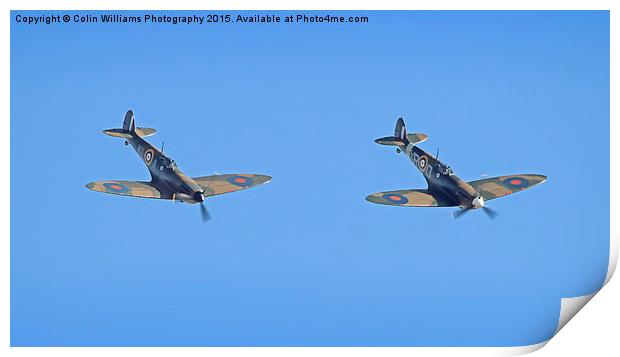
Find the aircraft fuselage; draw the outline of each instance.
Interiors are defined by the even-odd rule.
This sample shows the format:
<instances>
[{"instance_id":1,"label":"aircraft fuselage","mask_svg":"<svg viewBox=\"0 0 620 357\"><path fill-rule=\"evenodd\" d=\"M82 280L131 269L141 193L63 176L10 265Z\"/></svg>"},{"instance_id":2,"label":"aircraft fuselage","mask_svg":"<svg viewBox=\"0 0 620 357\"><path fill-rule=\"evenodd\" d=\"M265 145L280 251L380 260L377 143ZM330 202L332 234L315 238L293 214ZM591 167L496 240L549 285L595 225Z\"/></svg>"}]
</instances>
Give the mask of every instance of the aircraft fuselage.
<instances>
[{"instance_id":1,"label":"aircraft fuselage","mask_svg":"<svg viewBox=\"0 0 620 357\"><path fill-rule=\"evenodd\" d=\"M478 208L482 207L484 204L480 195L473 187L455 175L449 167L438 160L434 157L415 145L409 143L400 149L414 164L417 169L421 172L428 184L429 189L435 195L439 195L445 202L454 204L464 208L469 208L473 207Z\"/></svg>"},{"instance_id":2,"label":"aircraft fuselage","mask_svg":"<svg viewBox=\"0 0 620 357\"><path fill-rule=\"evenodd\" d=\"M138 136L133 137L126 140L134 149L147 167L152 177L152 184L155 185L165 198L174 198L189 203L195 203L204 201L202 188L186 175L182 172L175 162L145 140Z\"/></svg>"}]
</instances>

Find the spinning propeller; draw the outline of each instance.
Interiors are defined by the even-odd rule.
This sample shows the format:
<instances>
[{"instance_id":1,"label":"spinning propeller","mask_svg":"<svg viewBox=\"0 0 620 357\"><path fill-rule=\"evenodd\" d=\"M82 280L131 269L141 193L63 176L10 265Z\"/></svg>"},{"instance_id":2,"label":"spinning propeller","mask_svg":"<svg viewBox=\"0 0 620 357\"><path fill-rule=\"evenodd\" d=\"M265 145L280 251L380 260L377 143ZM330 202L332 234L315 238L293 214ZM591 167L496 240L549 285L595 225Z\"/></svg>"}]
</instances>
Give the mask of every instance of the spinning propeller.
<instances>
[{"instance_id":1,"label":"spinning propeller","mask_svg":"<svg viewBox=\"0 0 620 357\"><path fill-rule=\"evenodd\" d=\"M211 219L210 214L209 214L205 205L204 202L201 202L200 205L201 210L201 214L203 221L204 222L205 222Z\"/></svg>"},{"instance_id":2,"label":"spinning propeller","mask_svg":"<svg viewBox=\"0 0 620 357\"><path fill-rule=\"evenodd\" d=\"M204 196L202 192L195 192L192 196L184 193L180 193L174 194L172 198L173 202L182 201L193 203L200 203L201 214L203 222L205 222L211 219L211 217L204 203Z\"/></svg>"},{"instance_id":3,"label":"spinning propeller","mask_svg":"<svg viewBox=\"0 0 620 357\"><path fill-rule=\"evenodd\" d=\"M486 213L489 218L493 220L499 215L497 211L493 210L486 206L482 208L485 213Z\"/></svg>"},{"instance_id":4,"label":"spinning propeller","mask_svg":"<svg viewBox=\"0 0 620 357\"><path fill-rule=\"evenodd\" d=\"M204 196L202 192L195 192L192 197L195 201L200 203L201 214L203 221L204 222L208 221L211 218L204 203Z\"/></svg>"},{"instance_id":5,"label":"spinning propeller","mask_svg":"<svg viewBox=\"0 0 620 357\"><path fill-rule=\"evenodd\" d=\"M462 209L453 213L453 217L456 219L460 218L461 216L470 211L477 208L482 208L482 209L489 218L493 220L498 216L498 213L490 208L485 206L481 206L483 207L471 207Z\"/></svg>"},{"instance_id":6,"label":"spinning propeller","mask_svg":"<svg viewBox=\"0 0 620 357\"><path fill-rule=\"evenodd\" d=\"M461 211L455 211L453 215L455 219L460 218L464 214L473 209L481 208L490 219L494 220L498 216L497 212L487 207L485 204L484 198L480 195L471 201L471 206L460 210ZM490 175L484 174L483 173L482 178Z\"/></svg>"}]
</instances>

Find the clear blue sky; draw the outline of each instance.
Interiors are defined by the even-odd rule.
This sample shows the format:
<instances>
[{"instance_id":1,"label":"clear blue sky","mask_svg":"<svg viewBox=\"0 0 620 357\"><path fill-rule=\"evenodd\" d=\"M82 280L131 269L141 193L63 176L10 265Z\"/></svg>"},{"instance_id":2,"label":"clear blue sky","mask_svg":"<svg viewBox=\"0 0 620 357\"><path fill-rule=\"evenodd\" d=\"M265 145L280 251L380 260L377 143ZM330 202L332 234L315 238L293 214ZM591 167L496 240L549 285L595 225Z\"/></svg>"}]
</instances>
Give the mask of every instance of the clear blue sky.
<instances>
[{"instance_id":1,"label":"clear blue sky","mask_svg":"<svg viewBox=\"0 0 620 357\"><path fill-rule=\"evenodd\" d=\"M95 345L336 345L393 346L448 345L516 345L536 343L550 337L556 327L561 297L588 294L602 285L607 269L609 230L609 16L607 12L369 12L370 24L318 25L30 25L11 23L11 343L16 346ZM545 185L488 203L501 214L494 222L478 211L453 221L450 209L399 208L369 204L363 197L377 191L425 187L425 181L405 157L372 141L392 133L397 117L404 116L409 130L430 135L421 147L432 153L440 146L440 156L466 181L489 175L540 173L550 176ZM159 129L149 141L164 148L190 177L233 172L270 174L274 180L262 187L206 200L214 219L203 225L198 206L101 194L83 188L87 182L104 179L148 180L148 173L136 154L120 140L102 135L100 130L121 126L125 110L133 108L138 124Z\"/></svg>"}]
</instances>

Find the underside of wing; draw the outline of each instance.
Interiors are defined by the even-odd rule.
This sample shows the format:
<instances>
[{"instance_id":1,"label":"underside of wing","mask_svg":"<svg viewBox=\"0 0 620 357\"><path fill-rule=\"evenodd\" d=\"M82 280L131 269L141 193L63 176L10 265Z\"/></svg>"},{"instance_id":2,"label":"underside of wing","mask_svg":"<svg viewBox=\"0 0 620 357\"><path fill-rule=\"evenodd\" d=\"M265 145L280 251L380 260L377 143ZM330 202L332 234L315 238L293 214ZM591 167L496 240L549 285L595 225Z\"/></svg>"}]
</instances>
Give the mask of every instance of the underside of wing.
<instances>
[{"instance_id":1,"label":"underside of wing","mask_svg":"<svg viewBox=\"0 0 620 357\"><path fill-rule=\"evenodd\" d=\"M511 175L488 178L478 180L469 182L468 183L478 191L486 201L524 190L544 182L547 178L547 176L535 174L519 174L517 175Z\"/></svg>"},{"instance_id":2,"label":"underside of wing","mask_svg":"<svg viewBox=\"0 0 620 357\"><path fill-rule=\"evenodd\" d=\"M402 190L382 192L372 194L366 197L366 200L373 203L387 205L411 207L451 207L456 206L456 204L443 197L424 189L413 189L408 190Z\"/></svg>"},{"instance_id":3,"label":"underside of wing","mask_svg":"<svg viewBox=\"0 0 620 357\"><path fill-rule=\"evenodd\" d=\"M95 191L112 194L145 198L154 198L158 199L163 198L159 190L158 190L149 183L145 182L129 181L123 181L116 180L112 181L95 181L84 186Z\"/></svg>"},{"instance_id":4,"label":"underside of wing","mask_svg":"<svg viewBox=\"0 0 620 357\"><path fill-rule=\"evenodd\" d=\"M192 179L204 190L204 196L207 197L242 190L263 184L268 182L271 180L271 176L257 174L225 174L221 175L217 175L198 177Z\"/></svg>"}]
</instances>

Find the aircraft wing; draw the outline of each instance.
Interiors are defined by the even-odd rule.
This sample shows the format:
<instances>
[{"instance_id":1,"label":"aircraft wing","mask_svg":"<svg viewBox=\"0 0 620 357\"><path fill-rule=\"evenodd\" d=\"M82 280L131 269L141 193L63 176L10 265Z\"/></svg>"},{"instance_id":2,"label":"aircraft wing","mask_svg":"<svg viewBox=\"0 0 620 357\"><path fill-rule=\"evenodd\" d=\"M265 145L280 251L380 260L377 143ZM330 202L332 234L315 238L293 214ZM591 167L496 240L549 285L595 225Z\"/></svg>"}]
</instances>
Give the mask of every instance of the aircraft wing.
<instances>
[{"instance_id":1,"label":"aircraft wing","mask_svg":"<svg viewBox=\"0 0 620 357\"><path fill-rule=\"evenodd\" d=\"M468 183L478 191L486 201L507 195L524 190L544 182L547 178L547 176L535 174L519 174L517 175L512 175L481 179L469 182Z\"/></svg>"},{"instance_id":2,"label":"aircraft wing","mask_svg":"<svg viewBox=\"0 0 620 357\"><path fill-rule=\"evenodd\" d=\"M402 190L382 192L372 194L366 197L366 200L373 203L396 206L417 207L452 207L457 205L449 201L432 193L426 189L410 189L408 190Z\"/></svg>"},{"instance_id":3,"label":"aircraft wing","mask_svg":"<svg viewBox=\"0 0 620 357\"><path fill-rule=\"evenodd\" d=\"M225 174L221 175L215 175L192 178L204 191L204 196L207 197L242 190L266 183L270 181L271 177L266 175L252 174Z\"/></svg>"},{"instance_id":4,"label":"aircraft wing","mask_svg":"<svg viewBox=\"0 0 620 357\"><path fill-rule=\"evenodd\" d=\"M145 182L129 181L112 180L108 181L98 181L90 183L84 186L95 191L119 195L147 198L162 198L160 191L149 183Z\"/></svg>"}]
</instances>

